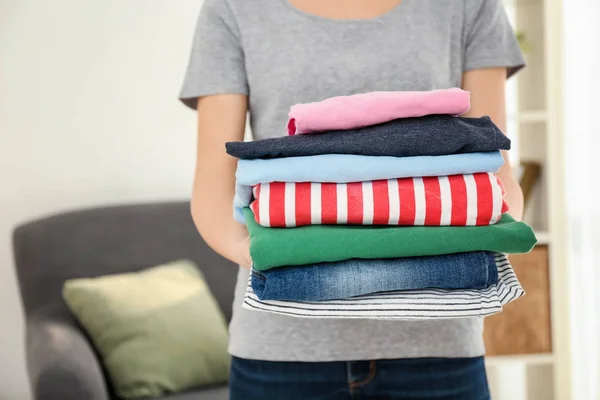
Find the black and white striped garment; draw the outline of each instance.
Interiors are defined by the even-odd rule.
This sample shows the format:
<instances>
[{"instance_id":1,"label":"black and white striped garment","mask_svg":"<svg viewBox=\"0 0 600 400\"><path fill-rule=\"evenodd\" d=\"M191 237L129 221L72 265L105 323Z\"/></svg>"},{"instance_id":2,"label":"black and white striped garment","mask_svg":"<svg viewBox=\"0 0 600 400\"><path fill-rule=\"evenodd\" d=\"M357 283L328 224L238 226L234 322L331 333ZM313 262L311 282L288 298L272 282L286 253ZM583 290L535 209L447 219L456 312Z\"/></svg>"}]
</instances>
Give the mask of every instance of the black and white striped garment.
<instances>
[{"instance_id":1,"label":"black and white striped garment","mask_svg":"<svg viewBox=\"0 0 600 400\"><path fill-rule=\"evenodd\" d=\"M249 280L243 305L246 309L277 313L296 317L311 318L344 318L399 319L415 320L424 319L442 319L476 317L481 317L501 312L503 306L525 294L506 255L497 252L495 260L498 271L498 283L482 290L453 290L431 289L408 291L385 292L359 296L347 299L312 302L303 302L264 300L259 300L253 291Z\"/></svg>"}]
</instances>

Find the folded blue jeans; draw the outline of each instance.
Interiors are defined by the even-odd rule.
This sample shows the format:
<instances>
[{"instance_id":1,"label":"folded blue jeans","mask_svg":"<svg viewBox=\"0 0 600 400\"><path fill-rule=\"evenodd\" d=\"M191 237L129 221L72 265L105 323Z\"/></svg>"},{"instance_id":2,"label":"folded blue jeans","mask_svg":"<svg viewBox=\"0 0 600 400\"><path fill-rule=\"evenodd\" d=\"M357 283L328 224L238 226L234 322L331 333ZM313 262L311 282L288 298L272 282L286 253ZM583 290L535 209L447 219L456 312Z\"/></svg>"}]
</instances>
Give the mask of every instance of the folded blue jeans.
<instances>
[{"instance_id":1,"label":"folded blue jeans","mask_svg":"<svg viewBox=\"0 0 600 400\"><path fill-rule=\"evenodd\" d=\"M493 252L478 251L434 256L411 257L388 259L354 259L337 262L275 268L267 271L252 270L251 282L253 291L260 300L315 301L342 299L379 292L435 288L440 289L484 289L498 282L498 273Z\"/></svg>"}]
</instances>

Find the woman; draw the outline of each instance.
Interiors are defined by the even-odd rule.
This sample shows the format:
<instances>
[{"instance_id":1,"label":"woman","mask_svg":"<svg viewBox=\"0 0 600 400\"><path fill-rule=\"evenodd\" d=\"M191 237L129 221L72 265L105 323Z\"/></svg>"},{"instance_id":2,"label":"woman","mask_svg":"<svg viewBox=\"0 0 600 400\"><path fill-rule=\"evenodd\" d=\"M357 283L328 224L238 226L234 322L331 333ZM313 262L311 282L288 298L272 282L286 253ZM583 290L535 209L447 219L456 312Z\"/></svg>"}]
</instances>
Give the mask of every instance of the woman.
<instances>
[{"instance_id":1,"label":"woman","mask_svg":"<svg viewBox=\"0 0 600 400\"><path fill-rule=\"evenodd\" d=\"M501 129L505 129L505 80L525 64L500 0L208 0L204 1L181 98L186 104L198 110L198 151L191 213L201 235L212 248L240 266L229 349L233 357L230 385L232 399L453 399L489 399L483 360L482 319L436 321L326 320L302 319L241 309L250 263L248 231L232 219L236 160L225 154L225 142L243 140L247 110L255 140L284 135L287 112L292 104L317 101L334 96L375 91L425 90L460 87L471 92L471 108L467 116L489 115ZM497 175L503 180L512 215L519 219L523 205L522 193L507 162Z\"/></svg>"}]
</instances>

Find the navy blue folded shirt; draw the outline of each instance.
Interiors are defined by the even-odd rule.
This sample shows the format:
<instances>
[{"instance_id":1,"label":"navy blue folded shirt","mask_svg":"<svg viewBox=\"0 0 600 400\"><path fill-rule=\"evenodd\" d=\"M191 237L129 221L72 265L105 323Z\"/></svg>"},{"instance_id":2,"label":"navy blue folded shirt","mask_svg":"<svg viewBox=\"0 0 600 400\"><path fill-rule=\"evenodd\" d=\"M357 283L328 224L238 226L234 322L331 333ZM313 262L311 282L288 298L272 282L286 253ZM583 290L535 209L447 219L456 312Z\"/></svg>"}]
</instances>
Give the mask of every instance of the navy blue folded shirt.
<instances>
[{"instance_id":1,"label":"navy blue folded shirt","mask_svg":"<svg viewBox=\"0 0 600 400\"><path fill-rule=\"evenodd\" d=\"M249 142L230 142L226 144L227 153L240 159L275 158L319 155L324 154L351 154L371 156L395 156L399 157L418 156L431 156L504 150L510 149L510 141L492 121L489 117L473 118L438 115L430 115L425 117L397 119L386 123L361 128L265 139Z\"/></svg>"}]
</instances>

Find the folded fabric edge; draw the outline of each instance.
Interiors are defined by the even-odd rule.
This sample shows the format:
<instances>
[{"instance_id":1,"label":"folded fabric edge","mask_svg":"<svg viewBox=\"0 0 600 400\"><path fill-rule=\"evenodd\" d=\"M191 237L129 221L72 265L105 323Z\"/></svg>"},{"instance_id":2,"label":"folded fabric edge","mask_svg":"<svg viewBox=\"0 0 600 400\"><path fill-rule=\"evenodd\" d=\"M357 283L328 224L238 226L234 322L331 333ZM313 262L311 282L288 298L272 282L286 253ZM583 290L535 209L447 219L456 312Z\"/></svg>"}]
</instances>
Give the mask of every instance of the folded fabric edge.
<instances>
[{"instance_id":1,"label":"folded fabric edge","mask_svg":"<svg viewBox=\"0 0 600 400\"><path fill-rule=\"evenodd\" d=\"M296 118L290 116L290 117L287 124L287 131L289 136L292 136L300 133L298 129L297 128L296 122Z\"/></svg>"},{"instance_id":2,"label":"folded fabric edge","mask_svg":"<svg viewBox=\"0 0 600 400\"><path fill-rule=\"evenodd\" d=\"M298 111L299 108L310 107L314 107L321 104L326 104L332 101L335 101L341 98L354 98L372 95L375 93L385 93L392 94L401 92L390 91L386 92L370 92L341 96L335 96L314 102L306 103L300 103L292 105L288 114L288 121L286 125L286 129L289 136L291 136L306 133L312 133L312 131L305 131L298 126L298 121L295 115ZM458 87L453 87L451 88L423 91L413 91L403 92L404 93L408 93L425 95L440 94L452 95L456 104L466 102L459 113L448 114L456 117L467 113L471 107L471 93ZM429 115L433 115L434 113L418 115L416 116L418 117Z\"/></svg>"},{"instance_id":3,"label":"folded fabric edge","mask_svg":"<svg viewBox=\"0 0 600 400\"><path fill-rule=\"evenodd\" d=\"M268 301L258 301L258 305L251 304L253 300L250 295L252 294L251 281L251 275L248 283L242 307L249 310L268 312L300 318L327 319L378 319L401 320L422 320L485 317L502 311L503 306L525 295L525 292L521 286L507 257L504 253L495 252L495 256L496 264L498 268L508 262L508 269L504 268L502 272L502 277L498 284L479 292L486 292L491 290L497 298L497 305L482 308L480 313L475 315L457 315L451 316L448 311L443 315L437 315L432 314L409 317L405 316L373 315L373 311L365 310L357 310L349 314L340 315L334 316L330 313L320 314L301 314L293 311L293 304L302 304L302 302Z\"/></svg>"},{"instance_id":4,"label":"folded fabric edge","mask_svg":"<svg viewBox=\"0 0 600 400\"><path fill-rule=\"evenodd\" d=\"M235 220L240 223L244 225L246 225L246 220L244 216L243 209L244 208L240 207L234 206L234 211L233 215Z\"/></svg>"}]
</instances>

